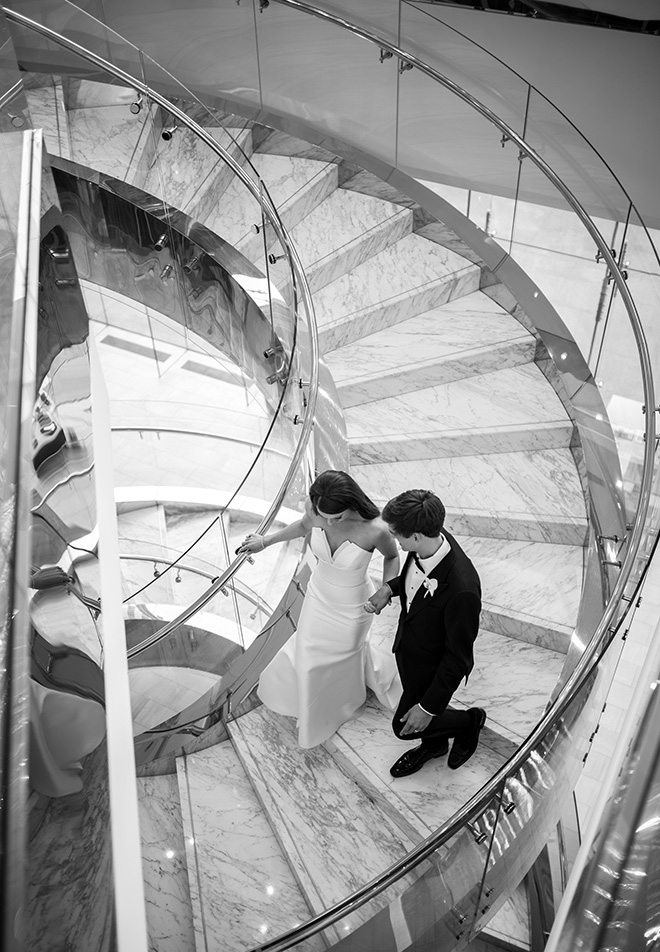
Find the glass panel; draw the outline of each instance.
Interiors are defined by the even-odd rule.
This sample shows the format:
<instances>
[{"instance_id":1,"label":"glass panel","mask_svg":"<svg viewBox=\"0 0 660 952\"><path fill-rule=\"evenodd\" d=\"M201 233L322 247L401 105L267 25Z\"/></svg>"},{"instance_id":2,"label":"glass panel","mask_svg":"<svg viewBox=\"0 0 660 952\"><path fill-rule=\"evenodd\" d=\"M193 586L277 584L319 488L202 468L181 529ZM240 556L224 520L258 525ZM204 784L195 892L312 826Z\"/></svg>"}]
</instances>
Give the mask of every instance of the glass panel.
<instances>
[{"instance_id":1,"label":"glass panel","mask_svg":"<svg viewBox=\"0 0 660 952\"><path fill-rule=\"evenodd\" d=\"M306 116L315 125L317 141L322 142L323 133L345 140L347 117L350 117L350 142L357 148L364 145L367 152L390 164L395 163L395 123L397 64L395 58L381 62L378 47L326 22L274 4L269 7L266 15L257 18L257 27L262 105L278 114ZM283 57L287 60L287 80L283 83L280 65Z\"/></svg>"},{"instance_id":2,"label":"glass panel","mask_svg":"<svg viewBox=\"0 0 660 952\"><path fill-rule=\"evenodd\" d=\"M466 209L461 190L474 179L491 184L493 192L513 198L516 193L519 171L518 152L509 145L504 149L501 144L501 134L497 127L444 87L417 69L411 69L400 73L398 100L397 153L398 166L413 177L428 178L428 170L433 168L444 188L450 186L452 191L440 193L465 213ZM438 141L437 128L445 129L447 134ZM486 214L477 223L486 228Z\"/></svg>"},{"instance_id":3,"label":"glass panel","mask_svg":"<svg viewBox=\"0 0 660 952\"><path fill-rule=\"evenodd\" d=\"M519 134L523 133L528 94L528 84L504 63L441 21L442 12L427 4L418 7L405 3L401 5L401 36L405 38L402 45L429 66L467 92L509 125ZM494 170L488 162L498 160L498 152L481 157L485 160L478 181L488 181ZM462 154L455 167L459 175L467 154ZM499 156L499 161L508 166L505 156Z\"/></svg>"}]
</instances>

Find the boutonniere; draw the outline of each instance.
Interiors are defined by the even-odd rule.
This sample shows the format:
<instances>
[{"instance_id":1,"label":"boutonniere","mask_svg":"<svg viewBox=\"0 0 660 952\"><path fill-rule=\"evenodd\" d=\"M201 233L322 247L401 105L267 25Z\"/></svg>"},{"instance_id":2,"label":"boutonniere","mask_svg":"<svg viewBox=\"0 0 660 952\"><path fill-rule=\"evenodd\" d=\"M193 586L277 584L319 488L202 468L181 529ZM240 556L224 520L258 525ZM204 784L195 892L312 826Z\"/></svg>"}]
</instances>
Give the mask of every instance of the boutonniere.
<instances>
[{"instance_id":1,"label":"boutonniere","mask_svg":"<svg viewBox=\"0 0 660 952\"><path fill-rule=\"evenodd\" d=\"M426 597L429 595L433 596L438 586L438 581L434 578L430 578L426 577L422 583L424 588L426 589L424 597Z\"/></svg>"}]
</instances>

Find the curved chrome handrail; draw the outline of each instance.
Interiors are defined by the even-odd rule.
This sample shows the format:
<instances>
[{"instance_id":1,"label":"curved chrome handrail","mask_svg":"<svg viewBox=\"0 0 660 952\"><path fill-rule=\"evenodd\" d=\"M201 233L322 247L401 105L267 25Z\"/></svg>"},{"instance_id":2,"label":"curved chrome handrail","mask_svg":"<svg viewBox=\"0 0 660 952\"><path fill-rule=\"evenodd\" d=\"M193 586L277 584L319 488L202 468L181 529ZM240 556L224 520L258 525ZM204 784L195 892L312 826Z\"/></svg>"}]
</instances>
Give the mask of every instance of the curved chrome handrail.
<instances>
[{"instance_id":1,"label":"curved chrome handrail","mask_svg":"<svg viewBox=\"0 0 660 952\"><path fill-rule=\"evenodd\" d=\"M228 165L248 189L264 211L287 257L294 281L294 292L296 300L299 294L308 317L310 332L310 376L307 402L297 445L284 480L256 531L261 532L269 527L282 503L307 450L314 421L319 375L318 367L319 361L318 333L310 289L298 253L293 245L263 182L258 188L241 165L208 133L177 106L146 83L72 40L20 13L2 5L1 10L9 21L17 23L60 45L152 99L188 128ZM186 622L222 589L249 556L244 554L237 557L209 589L175 619L167 624L144 644L132 648L132 653L152 645ZM118 34L105 28L128 46L133 46ZM187 90L193 100L200 102L194 94Z\"/></svg>"}]
</instances>

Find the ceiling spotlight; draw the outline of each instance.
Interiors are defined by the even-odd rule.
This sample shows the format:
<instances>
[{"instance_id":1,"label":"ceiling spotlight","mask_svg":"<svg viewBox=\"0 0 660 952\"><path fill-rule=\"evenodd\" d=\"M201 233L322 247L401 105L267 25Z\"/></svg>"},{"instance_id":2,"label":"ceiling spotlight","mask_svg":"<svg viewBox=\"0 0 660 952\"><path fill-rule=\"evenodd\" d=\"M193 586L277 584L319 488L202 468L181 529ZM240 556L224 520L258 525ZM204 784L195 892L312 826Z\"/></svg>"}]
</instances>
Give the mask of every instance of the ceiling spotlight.
<instances>
[{"instance_id":1,"label":"ceiling spotlight","mask_svg":"<svg viewBox=\"0 0 660 952\"><path fill-rule=\"evenodd\" d=\"M269 0L259 0L259 4L260 12L262 12L269 7Z\"/></svg>"},{"instance_id":2,"label":"ceiling spotlight","mask_svg":"<svg viewBox=\"0 0 660 952\"><path fill-rule=\"evenodd\" d=\"M139 114L142 108L143 98L142 93L138 92L135 100L130 105L130 112L135 115Z\"/></svg>"},{"instance_id":3,"label":"ceiling spotlight","mask_svg":"<svg viewBox=\"0 0 660 952\"><path fill-rule=\"evenodd\" d=\"M8 114L12 126L16 128L22 128L25 124L25 118L19 114L15 115L11 114Z\"/></svg>"},{"instance_id":4,"label":"ceiling spotlight","mask_svg":"<svg viewBox=\"0 0 660 952\"><path fill-rule=\"evenodd\" d=\"M175 131L176 131L178 127L175 123L165 128L161 131L161 136L164 141L170 141Z\"/></svg>"},{"instance_id":5,"label":"ceiling spotlight","mask_svg":"<svg viewBox=\"0 0 660 952\"><path fill-rule=\"evenodd\" d=\"M168 234L164 233L159 236L153 246L155 251L161 252L165 246L166 247L169 241Z\"/></svg>"}]
</instances>

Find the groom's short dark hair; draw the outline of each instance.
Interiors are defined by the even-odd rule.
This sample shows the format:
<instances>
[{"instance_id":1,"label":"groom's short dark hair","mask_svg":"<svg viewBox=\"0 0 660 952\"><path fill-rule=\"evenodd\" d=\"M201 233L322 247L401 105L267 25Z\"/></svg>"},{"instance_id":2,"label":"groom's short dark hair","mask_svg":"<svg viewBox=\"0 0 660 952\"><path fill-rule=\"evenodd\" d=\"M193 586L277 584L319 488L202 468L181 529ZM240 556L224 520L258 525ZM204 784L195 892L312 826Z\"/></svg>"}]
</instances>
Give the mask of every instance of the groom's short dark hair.
<instances>
[{"instance_id":1,"label":"groom's short dark hair","mask_svg":"<svg viewBox=\"0 0 660 952\"><path fill-rule=\"evenodd\" d=\"M382 512L382 518L396 534L407 538L417 533L432 537L438 536L443 529L446 511L442 502L432 491L416 489L404 492L393 498L387 503Z\"/></svg>"}]
</instances>

